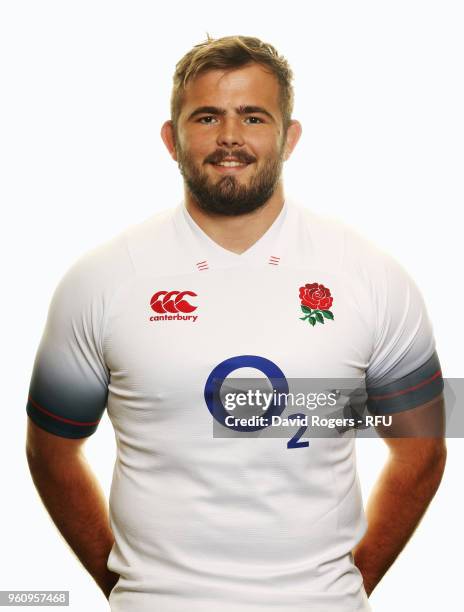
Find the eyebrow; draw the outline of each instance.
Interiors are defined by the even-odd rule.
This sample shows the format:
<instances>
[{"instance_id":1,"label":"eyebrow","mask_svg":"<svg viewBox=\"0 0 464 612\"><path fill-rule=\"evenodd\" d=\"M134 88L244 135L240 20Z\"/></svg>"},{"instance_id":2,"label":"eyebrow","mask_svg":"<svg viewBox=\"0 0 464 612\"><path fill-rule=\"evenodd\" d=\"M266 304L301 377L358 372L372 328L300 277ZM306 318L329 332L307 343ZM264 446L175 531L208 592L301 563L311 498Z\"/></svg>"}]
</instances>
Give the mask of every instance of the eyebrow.
<instances>
[{"instance_id":1,"label":"eyebrow","mask_svg":"<svg viewBox=\"0 0 464 612\"><path fill-rule=\"evenodd\" d=\"M275 119L271 113L264 108L259 106L246 105L248 106L241 105L235 109L236 113L240 115L253 114L263 114L270 118L273 122ZM213 106L202 106L197 108L189 115L188 120L200 114L226 115L227 111L225 109Z\"/></svg>"}]
</instances>

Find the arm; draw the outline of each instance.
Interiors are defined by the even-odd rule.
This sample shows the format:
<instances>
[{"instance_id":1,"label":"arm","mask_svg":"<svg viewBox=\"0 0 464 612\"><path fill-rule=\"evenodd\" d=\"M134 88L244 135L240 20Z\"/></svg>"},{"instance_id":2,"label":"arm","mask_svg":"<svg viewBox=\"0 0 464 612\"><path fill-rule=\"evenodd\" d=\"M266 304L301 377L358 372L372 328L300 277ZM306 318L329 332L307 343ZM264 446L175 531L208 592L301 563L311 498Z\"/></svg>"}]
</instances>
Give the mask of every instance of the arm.
<instances>
[{"instance_id":1,"label":"arm","mask_svg":"<svg viewBox=\"0 0 464 612\"><path fill-rule=\"evenodd\" d=\"M83 565L92 576L107 598L120 576L107 569L107 560L114 541L109 524L107 505L104 495L83 453L83 444L86 438L71 439L51 434L37 426L28 418L26 452L29 469L38 492L49 514L62 535Z\"/></svg>"},{"instance_id":2,"label":"arm","mask_svg":"<svg viewBox=\"0 0 464 612\"><path fill-rule=\"evenodd\" d=\"M443 434L444 408L443 395L412 410L393 415L393 431L386 431L391 428L377 428L389 447L389 457L370 495L366 509L368 528L365 535L353 552L354 561L363 576L366 593L368 597L402 550L415 530L437 490L442 478L446 461L446 446ZM426 437L427 431L433 433L433 437ZM397 435L417 437L388 437Z\"/></svg>"}]
</instances>

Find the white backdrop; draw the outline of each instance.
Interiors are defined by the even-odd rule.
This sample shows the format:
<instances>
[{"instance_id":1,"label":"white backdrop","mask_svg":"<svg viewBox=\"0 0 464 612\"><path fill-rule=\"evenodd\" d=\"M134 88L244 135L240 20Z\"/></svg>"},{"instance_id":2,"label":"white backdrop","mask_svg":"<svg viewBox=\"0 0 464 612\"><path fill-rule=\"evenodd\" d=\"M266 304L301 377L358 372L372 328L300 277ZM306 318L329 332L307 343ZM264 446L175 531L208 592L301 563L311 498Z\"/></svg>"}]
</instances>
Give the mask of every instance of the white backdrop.
<instances>
[{"instance_id":1,"label":"white backdrop","mask_svg":"<svg viewBox=\"0 0 464 612\"><path fill-rule=\"evenodd\" d=\"M289 59L295 73L296 117L303 123L303 136L285 170L286 192L312 209L344 220L396 257L412 275L423 292L435 330L438 351L445 377L464 375L457 349L463 339L459 305L463 302L461 232L463 197L464 90L462 77L464 9L459 1L265 1L223 3L132 1L3 1L0 6L0 128L3 290L2 309L3 433L0 453L2 497L0 529L1 557L0 589L70 589L72 611L109 609L102 594L71 552L48 517L29 476L25 456L26 397L34 356L43 328L51 295L62 275L79 255L160 209L173 205L183 196L180 175L158 136L162 122L168 117L171 80L175 64L190 47L207 37L237 34L257 36L275 45ZM370 598L374 612L458 610L462 589L460 548L463 544L461 486L462 440L448 440L448 464L440 489L412 539ZM86 453L107 495L110 487L115 451L113 432L106 414L98 430L87 442ZM358 467L365 501L386 457L386 445L380 440L358 440Z\"/></svg>"}]
</instances>

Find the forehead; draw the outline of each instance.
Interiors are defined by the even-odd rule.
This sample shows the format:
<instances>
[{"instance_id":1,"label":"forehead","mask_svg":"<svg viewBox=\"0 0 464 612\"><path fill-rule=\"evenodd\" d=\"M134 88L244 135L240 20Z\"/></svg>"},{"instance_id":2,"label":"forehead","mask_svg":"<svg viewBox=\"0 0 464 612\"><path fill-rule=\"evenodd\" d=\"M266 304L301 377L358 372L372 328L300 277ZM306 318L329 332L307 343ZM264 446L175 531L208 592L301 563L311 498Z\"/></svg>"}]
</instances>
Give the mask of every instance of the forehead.
<instances>
[{"instance_id":1,"label":"forehead","mask_svg":"<svg viewBox=\"0 0 464 612\"><path fill-rule=\"evenodd\" d=\"M239 68L227 69L214 69L198 75L187 84L183 96L182 115L188 114L197 106L207 106L236 107L242 105L262 106L267 109L275 112L279 107L279 82L273 73L258 64L251 64Z\"/></svg>"}]
</instances>

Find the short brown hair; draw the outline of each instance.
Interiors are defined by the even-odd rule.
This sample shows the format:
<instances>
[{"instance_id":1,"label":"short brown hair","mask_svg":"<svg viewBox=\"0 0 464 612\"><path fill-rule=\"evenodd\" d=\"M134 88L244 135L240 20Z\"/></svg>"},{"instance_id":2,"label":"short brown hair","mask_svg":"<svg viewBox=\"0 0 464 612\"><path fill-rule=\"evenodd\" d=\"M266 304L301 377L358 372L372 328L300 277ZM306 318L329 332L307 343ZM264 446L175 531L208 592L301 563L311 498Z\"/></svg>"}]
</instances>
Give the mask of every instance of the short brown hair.
<instances>
[{"instance_id":1,"label":"short brown hair","mask_svg":"<svg viewBox=\"0 0 464 612\"><path fill-rule=\"evenodd\" d=\"M290 123L293 110L294 94L292 85L293 73L286 59L278 54L277 50L270 44L266 43L255 37L241 36L229 36L217 39L211 38L208 33L207 40L194 46L190 51L186 53L176 65L176 69L173 78L173 87L171 97L171 119L176 130L183 99L183 93L188 82L196 76L209 70L218 69L237 68L253 62L258 63L268 68L277 77L280 87L279 105L281 110L285 133Z\"/></svg>"}]
</instances>

